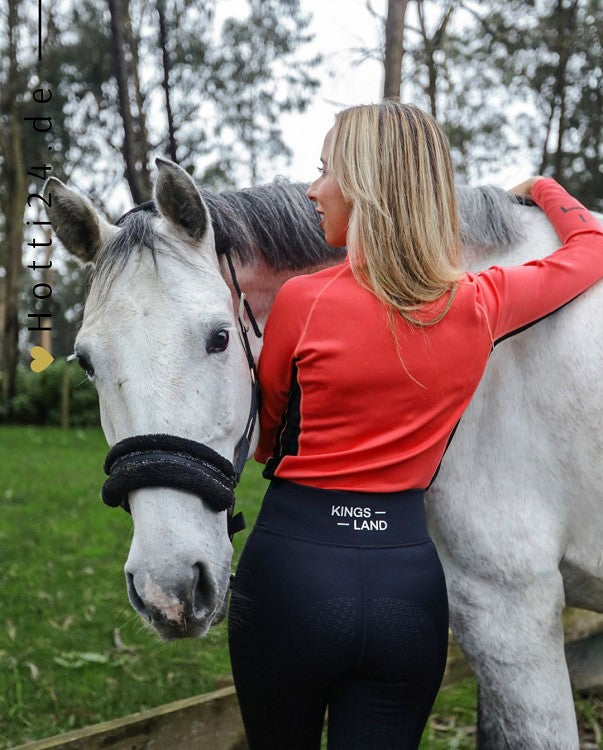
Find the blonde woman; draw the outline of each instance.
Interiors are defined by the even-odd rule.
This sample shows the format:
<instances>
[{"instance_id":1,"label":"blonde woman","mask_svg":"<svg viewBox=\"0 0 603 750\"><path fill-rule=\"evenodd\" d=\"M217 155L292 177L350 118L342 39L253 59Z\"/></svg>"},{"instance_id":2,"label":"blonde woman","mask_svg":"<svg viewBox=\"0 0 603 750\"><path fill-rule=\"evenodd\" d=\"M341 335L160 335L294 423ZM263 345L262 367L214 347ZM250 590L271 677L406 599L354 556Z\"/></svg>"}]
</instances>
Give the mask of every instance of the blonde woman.
<instances>
[{"instance_id":1,"label":"blonde woman","mask_svg":"<svg viewBox=\"0 0 603 750\"><path fill-rule=\"evenodd\" d=\"M256 456L272 480L255 527L242 554L232 591L229 636L234 678L251 750L317 750L327 706L330 750L388 750L417 747L444 672L448 630L446 587L440 563L426 528L423 497L436 472L448 442L483 374L493 342L552 312L589 287L603 275L603 231L591 214L551 179L532 178L514 190L531 197L544 209L565 245L547 258L517 267L466 273L459 267L459 235L454 185L448 143L434 120L415 106L389 102L343 110L325 139L319 178L308 188L329 245L348 247L346 262L317 273L292 279L281 288L268 319L259 367L262 390L261 437Z\"/></svg>"}]
</instances>

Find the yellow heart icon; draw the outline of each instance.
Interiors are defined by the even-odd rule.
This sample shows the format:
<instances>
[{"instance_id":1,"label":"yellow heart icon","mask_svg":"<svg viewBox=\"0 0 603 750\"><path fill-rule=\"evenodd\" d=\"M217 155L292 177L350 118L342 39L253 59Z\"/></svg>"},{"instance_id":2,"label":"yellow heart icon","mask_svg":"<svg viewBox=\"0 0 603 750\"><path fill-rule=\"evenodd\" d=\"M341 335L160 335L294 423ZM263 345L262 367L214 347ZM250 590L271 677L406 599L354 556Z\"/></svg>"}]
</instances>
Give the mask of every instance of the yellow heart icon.
<instances>
[{"instance_id":1,"label":"yellow heart icon","mask_svg":"<svg viewBox=\"0 0 603 750\"><path fill-rule=\"evenodd\" d=\"M37 373L41 372L47 368L54 360L54 357L42 347L38 346L34 346L31 350L30 353L32 357L32 361L30 365L31 370Z\"/></svg>"}]
</instances>

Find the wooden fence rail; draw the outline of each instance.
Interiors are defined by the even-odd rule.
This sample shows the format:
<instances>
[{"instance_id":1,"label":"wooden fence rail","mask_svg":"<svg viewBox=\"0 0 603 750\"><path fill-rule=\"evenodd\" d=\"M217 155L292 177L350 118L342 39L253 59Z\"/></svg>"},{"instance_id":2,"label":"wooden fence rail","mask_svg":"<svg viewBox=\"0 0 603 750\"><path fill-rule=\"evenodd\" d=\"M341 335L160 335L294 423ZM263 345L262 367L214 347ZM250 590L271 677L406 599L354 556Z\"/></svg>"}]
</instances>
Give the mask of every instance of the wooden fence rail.
<instances>
[{"instance_id":1,"label":"wooden fence rail","mask_svg":"<svg viewBox=\"0 0 603 750\"><path fill-rule=\"evenodd\" d=\"M189 750L244 750L246 743L234 687L227 687L203 695L167 704L128 716L72 731L68 733L18 746L11 750L170 750L174 749Z\"/></svg>"}]
</instances>

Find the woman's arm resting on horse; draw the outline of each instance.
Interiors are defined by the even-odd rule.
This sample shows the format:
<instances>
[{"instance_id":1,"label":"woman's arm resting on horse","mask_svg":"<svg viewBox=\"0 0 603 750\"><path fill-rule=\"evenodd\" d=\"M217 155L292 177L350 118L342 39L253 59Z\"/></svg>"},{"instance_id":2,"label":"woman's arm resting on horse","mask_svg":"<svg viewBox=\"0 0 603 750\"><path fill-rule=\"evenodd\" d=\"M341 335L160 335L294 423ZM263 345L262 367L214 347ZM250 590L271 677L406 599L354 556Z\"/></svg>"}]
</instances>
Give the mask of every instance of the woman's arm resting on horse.
<instances>
[{"instance_id":1,"label":"woman's arm resting on horse","mask_svg":"<svg viewBox=\"0 0 603 750\"><path fill-rule=\"evenodd\" d=\"M533 176L524 181L518 185L512 188L508 191L517 195L523 196L529 198L531 197L531 190L536 182L540 180L545 179L543 176Z\"/></svg>"},{"instance_id":2,"label":"woman's arm resting on horse","mask_svg":"<svg viewBox=\"0 0 603 750\"><path fill-rule=\"evenodd\" d=\"M482 304L488 316L492 337L495 341L555 311L573 299L603 277L603 227L589 211L551 178L532 179L528 191L534 201L543 209L564 245L547 257L518 266L504 268L496 266L469 277L477 286L478 302ZM523 182L516 191L527 185Z\"/></svg>"}]
</instances>

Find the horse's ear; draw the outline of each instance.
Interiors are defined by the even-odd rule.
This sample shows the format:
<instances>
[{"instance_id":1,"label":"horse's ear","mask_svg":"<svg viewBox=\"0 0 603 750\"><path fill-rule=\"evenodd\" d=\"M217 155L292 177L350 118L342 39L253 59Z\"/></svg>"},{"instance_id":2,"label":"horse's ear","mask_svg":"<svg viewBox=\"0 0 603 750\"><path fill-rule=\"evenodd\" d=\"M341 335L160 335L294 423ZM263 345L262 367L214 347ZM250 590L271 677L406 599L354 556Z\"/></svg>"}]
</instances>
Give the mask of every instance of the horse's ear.
<instances>
[{"instance_id":1,"label":"horse's ear","mask_svg":"<svg viewBox=\"0 0 603 750\"><path fill-rule=\"evenodd\" d=\"M52 228L67 251L85 263L93 263L99 251L108 240L118 229L104 220L95 210L90 202L85 198L67 187L57 178L49 177L44 186L44 197L48 205L47 212Z\"/></svg>"},{"instance_id":2,"label":"horse's ear","mask_svg":"<svg viewBox=\"0 0 603 750\"><path fill-rule=\"evenodd\" d=\"M158 209L162 216L183 229L195 240L200 241L205 237L208 228L209 220L208 211L190 175L178 165L166 159L156 158L155 162L159 170L158 177L154 187L154 198Z\"/></svg>"}]
</instances>

